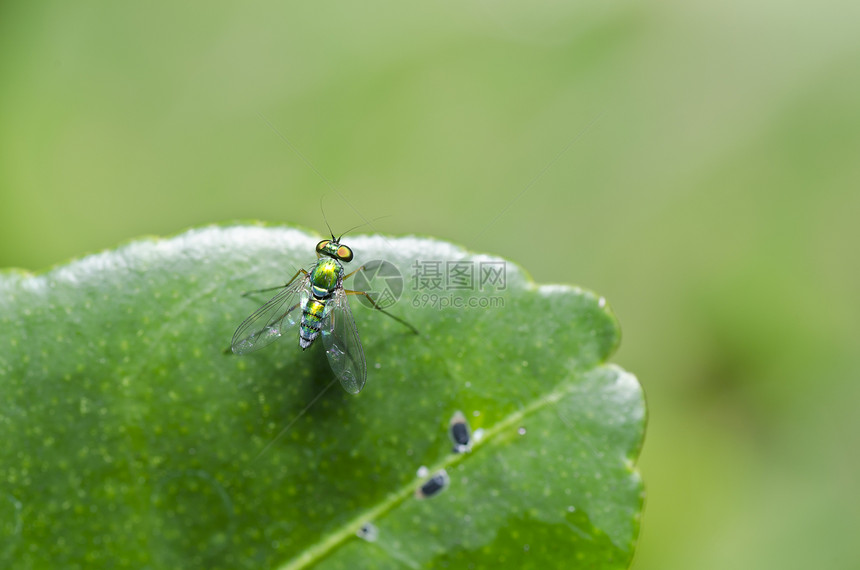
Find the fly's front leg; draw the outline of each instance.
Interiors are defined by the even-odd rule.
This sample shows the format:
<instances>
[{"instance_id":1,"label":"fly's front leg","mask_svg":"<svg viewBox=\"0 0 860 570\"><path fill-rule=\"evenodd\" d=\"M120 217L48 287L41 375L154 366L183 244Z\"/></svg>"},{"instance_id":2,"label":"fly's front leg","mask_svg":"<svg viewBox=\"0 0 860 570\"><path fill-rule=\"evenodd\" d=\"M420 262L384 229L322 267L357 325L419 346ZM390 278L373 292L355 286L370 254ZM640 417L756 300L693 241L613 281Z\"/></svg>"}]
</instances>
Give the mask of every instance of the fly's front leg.
<instances>
[{"instance_id":1,"label":"fly's front leg","mask_svg":"<svg viewBox=\"0 0 860 570\"><path fill-rule=\"evenodd\" d=\"M278 286L261 289L242 292L241 295L242 297L258 293L262 293L285 288L290 286L300 274L303 274L306 278L308 275L307 271L301 268L300 268L285 285Z\"/></svg>"},{"instance_id":2,"label":"fly's front leg","mask_svg":"<svg viewBox=\"0 0 860 570\"><path fill-rule=\"evenodd\" d=\"M365 267L363 264L362 266L344 276L343 279L344 280L348 279L350 277L359 271L366 268Z\"/></svg>"}]
</instances>

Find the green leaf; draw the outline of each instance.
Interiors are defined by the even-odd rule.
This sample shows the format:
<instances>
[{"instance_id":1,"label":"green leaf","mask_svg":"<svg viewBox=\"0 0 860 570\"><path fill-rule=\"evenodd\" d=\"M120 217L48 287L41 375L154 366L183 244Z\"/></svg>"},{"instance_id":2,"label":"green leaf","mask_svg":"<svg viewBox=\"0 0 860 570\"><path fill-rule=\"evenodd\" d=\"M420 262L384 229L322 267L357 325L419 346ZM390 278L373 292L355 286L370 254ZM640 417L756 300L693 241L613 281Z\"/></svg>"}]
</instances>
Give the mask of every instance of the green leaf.
<instances>
[{"instance_id":1,"label":"green leaf","mask_svg":"<svg viewBox=\"0 0 860 570\"><path fill-rule=\"evenodd\" d=\"M383 313L351 303L367 357L369 381L360 395L349 395L335 382L321 343L299 351L295 329L271 346L243 357L225 353L235 327L267 297L239 295L242 291L280 284L314 260L315 236L293 228L235 225L196 229L167 240L143 240L73 262L38 276L8 271L0 275L0 567L31 568L290 568L509 567L626 568L632 556L642 507L642 483L633 465L643 438L645 414L641 389L633 376L606 362L619 342L619 327L603 299L575 287L534 285L518 266L431 239L355 236L344 240L357 254L348 271L377 258L393 263L404 277L403 297L388 310L417 327L419 336ZM453 454L447 424L458 409L466 415L474 436L472 452ZM414 492L430 475L445 468L451 485L433 497L417 499ZM481 280L482 271L504 267L503 279ZM365 523L372 523L378 534L362 540L356 534ZM475 271L473 284L458 282L463 270ZM438 268L440 289L431 289Z\"/></svg>"}]
</instances>

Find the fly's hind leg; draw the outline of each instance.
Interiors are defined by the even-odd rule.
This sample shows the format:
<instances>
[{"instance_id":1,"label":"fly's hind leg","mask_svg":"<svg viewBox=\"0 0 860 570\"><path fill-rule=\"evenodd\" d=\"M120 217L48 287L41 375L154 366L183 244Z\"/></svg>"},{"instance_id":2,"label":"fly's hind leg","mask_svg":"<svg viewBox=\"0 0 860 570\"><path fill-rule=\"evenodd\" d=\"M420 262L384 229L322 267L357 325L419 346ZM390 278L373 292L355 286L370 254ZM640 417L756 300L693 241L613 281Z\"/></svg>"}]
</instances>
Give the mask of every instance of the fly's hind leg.
<instances>
[{"instance_id":1,"label":"fly's hind leg","mask_svg":"<svg viewBox=\"0 0 860 570\"><path fill-rule=\"evenodd\" d=\"M344 292L348 295L364 295L374 308L402 324L412 331L415 335L420 334L418 330L412 325L403 319L386 311L385 309L381 308L367 292L344 289Z\"/></svg>"}]
</instances>

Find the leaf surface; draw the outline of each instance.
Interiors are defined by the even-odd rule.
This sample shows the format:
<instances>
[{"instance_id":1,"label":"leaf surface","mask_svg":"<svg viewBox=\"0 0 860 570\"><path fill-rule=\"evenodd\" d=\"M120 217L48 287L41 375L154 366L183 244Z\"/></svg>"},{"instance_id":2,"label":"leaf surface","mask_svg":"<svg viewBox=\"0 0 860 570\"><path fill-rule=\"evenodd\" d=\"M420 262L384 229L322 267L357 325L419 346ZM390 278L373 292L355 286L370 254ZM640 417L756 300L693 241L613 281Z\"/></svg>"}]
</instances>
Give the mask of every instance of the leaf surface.
<instances>
[{"instance_id":1,"label":"leaf surface","mask_svg":"<svg viewBox=\"0 0 860 570\"><path fill-rule=\"evenodd\" d=\"M344 240L357 255L346 271L383 259L402 275L400 298L387 310L418 328L419 335L353 297L352 308L367 359L367 386L356 396L344 392L334 378L320 342L301 352L296 329L265 349L243 356L224 353L238 324L267 299L265 295L240 296L243 291L277 285L314 262L317 237L296 228L231 225L194 229L173 238L141 240L69 263L38 276L11 271L0 274L0 527L2 567L235 568L338 568L509 567L626 568L633 554L642 504L642 483L634 467L645 425L644 397L635 377L606 362L619 343L619 326L602 297L570 286L536 286L517 265L428 238L356 236ZM471 452L453 454L447 423L457 410L465 414L473 435ZM444 468L451 484L433 497L418 499L414 493L431 475ZM396 274L370 280L374 293L395 292Z\"/></svg>"}]
</instances>

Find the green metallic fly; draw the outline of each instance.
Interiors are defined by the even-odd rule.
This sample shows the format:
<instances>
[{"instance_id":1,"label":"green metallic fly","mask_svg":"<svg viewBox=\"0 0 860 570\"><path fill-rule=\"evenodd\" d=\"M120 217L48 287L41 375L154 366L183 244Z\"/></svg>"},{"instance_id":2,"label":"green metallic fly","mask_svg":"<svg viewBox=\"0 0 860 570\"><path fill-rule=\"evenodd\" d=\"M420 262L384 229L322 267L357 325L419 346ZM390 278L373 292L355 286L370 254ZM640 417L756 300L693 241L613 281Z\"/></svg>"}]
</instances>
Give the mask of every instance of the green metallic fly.
<instances>
[{"instance_id":1,"label":"green metallic fly","mask_svg":"<svg viewBox=\"0 0 860 570\"><path fill-rule=\"evenodd\" d=\"M380 308L367 292L347 290L342 282L363 267L345 275L341 262L350 262L353 258L353 250L339 242L343 235L337 238L332 234L330 239L324 239L316 245L317 261L307 269L299 269L286 285L255 291L260 292L282 289L276 295L241 323L232 337L231 348L235 354L245 354L267 346L299 323L299 345L304 351L321 335L330 366L346 391L356 395L365 386L367 373L365 356L348 301L349 295L364 295L373 307L405 325L417 334L417 330L408 323Z\"/></svg>"}]
</instances>

